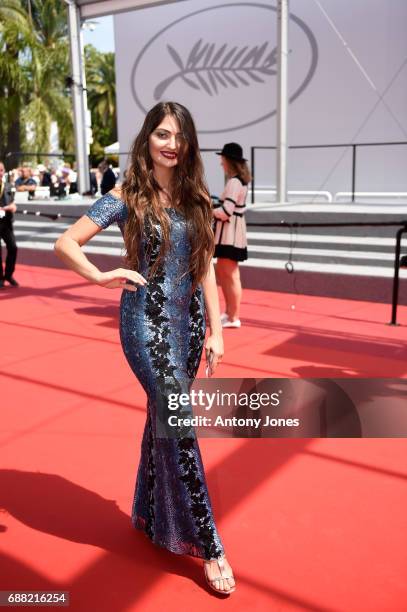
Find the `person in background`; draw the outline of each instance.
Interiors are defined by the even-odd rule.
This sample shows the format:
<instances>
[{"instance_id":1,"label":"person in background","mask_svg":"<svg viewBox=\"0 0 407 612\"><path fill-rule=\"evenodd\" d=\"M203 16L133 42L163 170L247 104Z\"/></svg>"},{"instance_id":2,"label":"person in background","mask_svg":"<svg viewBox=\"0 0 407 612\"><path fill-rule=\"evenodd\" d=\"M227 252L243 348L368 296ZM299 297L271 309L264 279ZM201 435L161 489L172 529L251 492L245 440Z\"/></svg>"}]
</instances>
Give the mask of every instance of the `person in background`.
<instances>
[{"instance_id":1,"label":"person in background","mask_svg":"<svg viewBox=\"0 0 407 612\"><path fill-rule=\"evenodd\" d=\"M71 179L70 177L71 171L69 167L65 166L61 168L61 177L59 183L60 190L60 195L68 195L70 192L71 183Z\"/></svg>"},{"instance_id":2,"label":"person in background","mask_svg":"<svg viewBox=\"0 0 407 612\"><path fill-rule=\"evenodd\" d=\"M40 186L45 187L51 187L51 174L43 164L38 164L37 169L39 172Z\"/></svg>"},{"instance_id":3,"label":"person in background","mask_svg":"<svg viewBox=\"0 0 407 612\"><path fill-rule=\"evenodd\" d=\"M14 187L15 187L15 183L17 179L21 177L21 173L20 168L15 168L9 171L8 172L8 182Z\"/></svg>"},{"instance_id":4,"label":"person in background","mask_svg":"<svg viewBox=\"0 0 407 612\"><path fill-rule=\"evenodd\" d=\"M58 196L59 180L58 174L57 173L57 169L53 166L50 171L50 182L51 180L50 189L50 195L53 197Z\"/></svg>"},{"instance_id":5,"label":"person in background","mask_svg":"<svg viewBox=\"0 0 407 612\"><path fill-rule=\"evenodd\" d=\"M35 189L37 184L34 178L33 179L31 168L24 165L21 169L21 177L15 180L15 185L16 191L20 192L29 191L28 199L33 199L35 193Z\"/></svg>"},{"instance_id":6,"label":"person in background","mask_svg":"<svg viewBox=\"0 0 407 612\"><path fill-rule=\"evenodd\" d=\"M57 192L58 197L64 197L73 193L77 193L77 188L76 175L69 166L63 166L60 170L60 177L58 181Z\"/></svg>"},{"instance_id":7,"label":"person in background","mask_svg":"<svg viewBox=\"0 0 407 612\"><path fill-rule=\"evenodd\" d=\"M105 159L99 164L98 168L102 176L101 184L100 186L101 194L104 195L114 188L116 183L116 177L113 171L108 163L106 159Z\"/></svg>"},{"instance_id":8,"label":"person in background","mask_svg":"<svg viewBox=\"0 0 407 612\"><path fill-rule=\"evenodd\" d=\"M94 196L96 195L98 191L98 187L97 176L96 172L94 169L90 169L89 175L90 183L90 188L89 190L82 193L82 195L87 196Z\"/></svg>"},{"instance_id":9,"label":"person in background","mask_svg":"<svg viewBox=\"0 0 407 612\"><path fill-rule=\"evenodd\" d=\"M221 155L221 165L227 178L226 184L218 204L214 204L213 215L215 219L215 251L214 255L217 259L216 274L224 295L226 306L225 313L221 314L222 327L228 328L241 328L241 322L239 316L242 289L238 262L248 259L247 248L246 226L244 214L246 209L245 204L248 188L251 177L247 162L243 155L242 147L236 143L228 143L216 154Z\"/></svg>"},{"instance_id":10,"label":"person in background","mask_svg":"<svg viewBox=\"0 0 407 612\"><path fill-rule=\"evenodd\" d=\"M90 191L89 195L93 195L92 196L96 194L98 190L98 187L96 173L94 170L91 170L90 173Z\"/></svg>"},{"instance_id":11,"label":"person in background","mask_svg":"<svg viewBox=\"0 0 407 612\"><path fill-rule=\"evenodd\" d=\"M3 268L0 243L0 289L4 289L6 280L12 288L20 285L13 276L17 255L17 247L12 225L13 215L17 208L13 200L13 193L11 184L6 180L4 163L0 161L0 238L5 242L7 250L5 269L3 274Z\"/></svg>"},{"instance_id":12,"label":"person in background","mask_svg":"<svg viewBox=\"0 0 407 612\"><path fill-rule=\"evenodd\" d=\"M31 169L31 176L34 180L36 184L36 187L40 186L41 182L40 172L36 167L35 169Z\"/></svg>"}]
</instances>

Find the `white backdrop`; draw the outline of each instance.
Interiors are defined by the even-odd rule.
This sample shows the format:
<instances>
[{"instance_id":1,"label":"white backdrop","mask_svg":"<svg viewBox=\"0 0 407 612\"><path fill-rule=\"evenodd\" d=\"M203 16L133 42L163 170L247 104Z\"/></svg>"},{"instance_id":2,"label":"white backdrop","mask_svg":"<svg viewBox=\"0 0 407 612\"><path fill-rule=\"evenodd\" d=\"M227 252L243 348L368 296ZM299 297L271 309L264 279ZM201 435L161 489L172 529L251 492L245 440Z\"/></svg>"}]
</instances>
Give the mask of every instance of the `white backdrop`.
<instances>
[{"instance_id":1,"label":"white backdrop","mask_svg":"<svg viewBox=\"0 0 407 612\"><path fill-rule=\"evenodd\" d=\"M188 0L183 2L124 13L114 16L115 33L119 139L122 151L127 151L143 120L147 110L160 100L176 100L190 109L197 125L201 147L220 148L225 142L238 141L249 158L251 145L275 145L276 131L276 1L240 2L229 0ZM329 144L362 142L407 141L407 0L291 0L289 80L289 145ZM288 189L327 189L331 191L351 190L351 151L343 149L292 150L289 155ZM357 190L407 190L407 146L358 149ZM256 185L270 186L275 184L275 153L260 150L256 155ZM218 193L223 183L218 156L208 153L203 156L212 193Z\"/></svg>"}]
</instances>

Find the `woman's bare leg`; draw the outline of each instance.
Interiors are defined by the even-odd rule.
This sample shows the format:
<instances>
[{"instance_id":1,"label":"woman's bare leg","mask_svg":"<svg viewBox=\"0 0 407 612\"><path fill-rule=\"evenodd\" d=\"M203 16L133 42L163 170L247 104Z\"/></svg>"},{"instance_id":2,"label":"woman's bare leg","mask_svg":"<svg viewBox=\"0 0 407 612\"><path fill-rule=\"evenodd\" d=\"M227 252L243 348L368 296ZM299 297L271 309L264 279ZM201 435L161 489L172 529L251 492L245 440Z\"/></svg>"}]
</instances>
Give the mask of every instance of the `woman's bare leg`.
<instances>
[{"instance_id":1,"label":"woman's bare leg","mask_svg":"<svg viewBox=\"0 0 407 612\"><path fill-rule=\"evenodd\" d=\"M219 258L217 263L221 262L221 273L222 283L221 285L224 293L226 304L226 312L228 315L230 322L239 319L242 290L238 262L227 258Z\"/></svg>"},{"instance_id":2,"label":"woman's bare leg","mask_svg":"<svg viewBox=\"0 0 407 612\"><path fill-rule=\"evenodd\" d=\"M229 318L228 306L227 289L225 285L228 281L225 275L225 271L224 260L223 258L218 258L216 266L216 276L218 283L221 287L225 302L225 311Z\"/></svg>"}]
</instances>

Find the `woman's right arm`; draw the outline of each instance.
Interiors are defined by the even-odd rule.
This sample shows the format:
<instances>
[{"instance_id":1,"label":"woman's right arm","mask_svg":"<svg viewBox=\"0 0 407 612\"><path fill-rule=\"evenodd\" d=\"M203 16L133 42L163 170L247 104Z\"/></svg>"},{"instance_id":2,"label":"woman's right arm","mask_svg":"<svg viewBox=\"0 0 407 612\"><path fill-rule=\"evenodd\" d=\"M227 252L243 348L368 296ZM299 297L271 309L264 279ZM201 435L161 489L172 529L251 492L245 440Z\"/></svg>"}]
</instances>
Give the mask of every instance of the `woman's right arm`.
<instances>
[{"instance_id":1,"label":"woman's right arm","mask_svg":"<svg viewBox=\"0 0 407 612\"><path fill-rule=\"evenodd\" d=\"M220 200L221 205L213 209L213 216L217 219L223 221L230 221L233 214L241 186L240 180L234 177L229 179L226 185Z\"/></svg>"},{"instance_id":2,"label":"woman's right arm","mask_svg":"<svg viewBox=\"0 0 407 612\"><path fill-rule=\"evenodd\" d=\"M107 288L114 288L121 287L135 292L138 288L128 282L143 286L147 283L146 279L136 271L123 268L119 268L106 272L101 272L95 265L91 263L82 250L81 247L85 244L95 235L103 229L87 216L84 215L63 233L55 243L54 250L57 256L71 269L81 276L89 281Z\"/></svg>"}]
</instances>

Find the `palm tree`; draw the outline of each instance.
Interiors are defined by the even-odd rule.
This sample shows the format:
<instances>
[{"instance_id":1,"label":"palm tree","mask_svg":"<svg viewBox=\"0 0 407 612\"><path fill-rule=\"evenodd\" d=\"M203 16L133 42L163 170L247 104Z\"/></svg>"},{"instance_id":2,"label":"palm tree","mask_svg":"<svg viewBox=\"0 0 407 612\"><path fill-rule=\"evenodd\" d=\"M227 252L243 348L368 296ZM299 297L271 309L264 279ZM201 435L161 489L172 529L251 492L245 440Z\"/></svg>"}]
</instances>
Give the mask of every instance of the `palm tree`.
<instances>
[{"instance_id":1,"label":"palm tree","mask_svg":"<svg viewBox=\"0 0 407 612\"><path fill-rule=\"evenodd\" d=\"M0 7L0 154L3 159L7 151L19 152L21 148L20 112L24 98L27 94L29 87L28 76L24 59L24 54L27 44L27 39L30 35L25 13L19 0L2 0ZM19 159L14 157L5 159L6 167L12 167Z\"/></svg>"},{"instance_id":2,"label":"palm tree","mask_svg":"<svg viewBox=\"0 0 407 612\"><path fill-rule=\"evenodd\" d=\"M7 151L49 151L50 122L57 121L60 145L63 150L73 150L73 127L70 90L66 87L66 77L70 74L67 15L65 0L0 0L0 156ZM117 140L114 53L99 53L94 47L88 44L85 51L88 104L91 111L94 140L91 151L95 158L103 158L103 147ZM18 159L12 159L12 166L16 165Z\"/></svg>"},{"instance_id":3,"label":"palm tree","mask_svg":"<svg viewBox=\"0 0 407 612\"><path fill-rule=\"evenodd\" d=\"M73 145L73 134L72 117L70 96L66 89L65 80L70 71L69 64L69 55L68 32L66 5L62 0L22 0L22 4L26 7L29 21L33 32L34 42L31 47L32 58L31 67L31 78L32 90L29 102L26 109L26 122L32 127L34 146L36 150L45 151L49 150L50 121L56 121L58 125L60 144L63 149L67 148L71 149Z\"/></svg>"},{"instance_id":4,"label":"palm tree","mask_svg":"<svg viewBox=\"0 0 407 612\"><path fill-rule=\"evenodd\" d=\"M108 145L117 140L116 105L116 95L115 74L114 53L102 53L98 51L91 45L86 45L85 50L85 61L87 96L88 106L91 112L93 136L94 136L94 142L91 148L91 154L95 159L99 159L104 156L103 151L103 147Z\"/></svg>"},{"instance_id":5,"label":"palm tree","mask_svg":"<svg viewBox=\"0 0 407 612\"><path fill-rule=\"evenodd\" d=\"M37 151L49 151L50 121L57 121L60 137L60 143L63 148L71 148L73 144L72 118L70 98L65 86L65 79L69 72L69 54L66 6L63 0L1 0L0 15L0 43L8 52L0 59L0 76L7 76L2 82L8 94L8 113L0 106L1 117L8 125L8 136L5 141L8 150L21 150L21 140L24 146ZM20 133L20 124L27 129L21 131L26 132L29 125L32 137L30 144Z\"/></svg>"}]
</instances>

